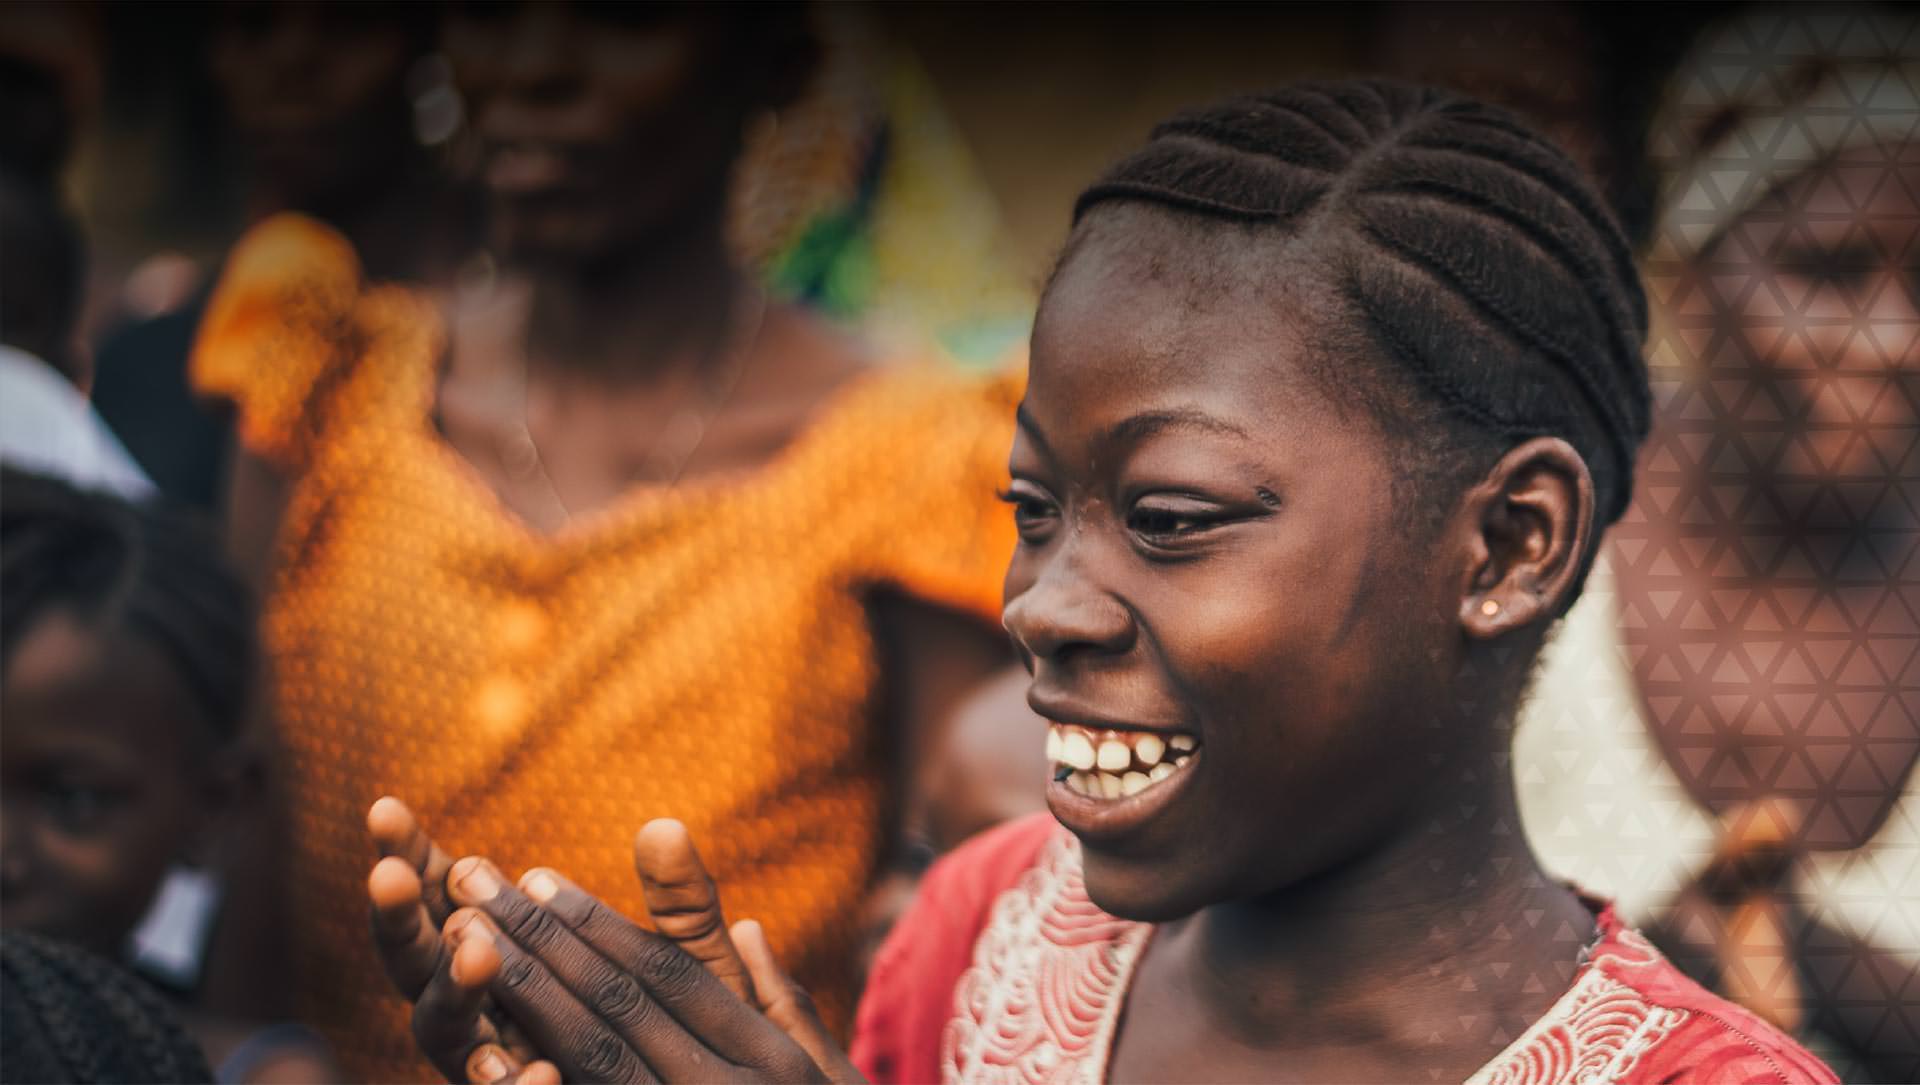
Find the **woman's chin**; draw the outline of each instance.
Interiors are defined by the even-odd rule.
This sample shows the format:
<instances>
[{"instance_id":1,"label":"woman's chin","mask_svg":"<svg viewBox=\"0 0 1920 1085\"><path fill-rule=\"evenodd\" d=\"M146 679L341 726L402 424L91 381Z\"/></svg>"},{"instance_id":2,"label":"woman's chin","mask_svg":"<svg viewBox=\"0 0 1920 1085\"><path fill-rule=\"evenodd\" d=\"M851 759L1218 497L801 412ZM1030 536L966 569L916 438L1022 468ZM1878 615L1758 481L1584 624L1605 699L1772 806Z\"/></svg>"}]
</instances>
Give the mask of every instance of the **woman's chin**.
<instances>
[{"instance_id":1,"label":"woman's chin","mask_svg":"<svg viewBox=\"0 0 1920 1085\"><path fill-rule=\"evenodd\" d=\"M1171 871L1159 864L1114 860L1083 852L1083 879L1089 899L1104 912L1121 919L1151 923L1164 923L1187 917L1206 905L1205 894L1169 875Z\"/></svg>"}]
</instances>

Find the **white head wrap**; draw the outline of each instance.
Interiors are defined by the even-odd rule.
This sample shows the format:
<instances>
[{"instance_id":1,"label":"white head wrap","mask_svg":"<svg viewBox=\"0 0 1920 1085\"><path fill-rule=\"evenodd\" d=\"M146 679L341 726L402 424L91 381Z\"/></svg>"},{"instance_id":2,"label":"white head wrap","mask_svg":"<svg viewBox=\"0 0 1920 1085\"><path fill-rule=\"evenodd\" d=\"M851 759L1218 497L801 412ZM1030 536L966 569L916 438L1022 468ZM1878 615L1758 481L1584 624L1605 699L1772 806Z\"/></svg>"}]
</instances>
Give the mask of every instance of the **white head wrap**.
<instances>
[{"instance_id":1,"label":"white head wrap","mask_svg":"<svg viewBox=\"0 0 1920 1085\"><path fill-rule=\"evenodd\" d=\"M1730 225L1786 181L1843 151L1920 139L1920 18L1908 10L1837 5L1823 8L1759 7L1707 31L1689 52L1670 81L1650 135L1650 155L1662 174L1659 223L1653 256L1656 260L1685 259L1705 251Z\"/></svg>"}]
</instances>

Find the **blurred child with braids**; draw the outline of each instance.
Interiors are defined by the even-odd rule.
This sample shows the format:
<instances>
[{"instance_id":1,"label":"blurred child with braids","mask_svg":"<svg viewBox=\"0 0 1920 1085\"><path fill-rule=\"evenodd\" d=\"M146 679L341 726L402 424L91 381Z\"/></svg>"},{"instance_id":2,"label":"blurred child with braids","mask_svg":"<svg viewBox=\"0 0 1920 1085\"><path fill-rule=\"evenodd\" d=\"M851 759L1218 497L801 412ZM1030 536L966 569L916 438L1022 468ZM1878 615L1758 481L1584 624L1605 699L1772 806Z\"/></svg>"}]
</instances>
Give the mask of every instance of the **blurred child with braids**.
<instances>
[{"instance_id":1,"label":"blurred child with braids","mask_svg":"<svg viewBox=\"0 0 1920 1085\"><path fill-rule=\"evenodd\" d=\"M123 1081L202 1082L213 1080L201 1051L158 993L128 972L77 945L11 929L0 942L0 1081L68 1084L75 1085Z\"/></svg>"},{"instance_id":2,"label":"blurred child with braids","mask_svg":"<svg viewBox=\"0 0 1920 1085\"><path fill-rule=\"evenodd\" d=\"M205 865L257 784L259 758L242 736L254 662L254 614L247 591L220 558L218 540L172 510L133 504L8 467L0 472L0 776L0 911L10 944L21 930L62 940L110 959L119 959L172 865ZM198 1030L211 1050L257 1064L266 1050L288 1047L286 1033L248 1038L229 1024L205 1021ZM303 1040L290 1047L310 1062L312 1044Z\"/></svg>"}]
</instances>

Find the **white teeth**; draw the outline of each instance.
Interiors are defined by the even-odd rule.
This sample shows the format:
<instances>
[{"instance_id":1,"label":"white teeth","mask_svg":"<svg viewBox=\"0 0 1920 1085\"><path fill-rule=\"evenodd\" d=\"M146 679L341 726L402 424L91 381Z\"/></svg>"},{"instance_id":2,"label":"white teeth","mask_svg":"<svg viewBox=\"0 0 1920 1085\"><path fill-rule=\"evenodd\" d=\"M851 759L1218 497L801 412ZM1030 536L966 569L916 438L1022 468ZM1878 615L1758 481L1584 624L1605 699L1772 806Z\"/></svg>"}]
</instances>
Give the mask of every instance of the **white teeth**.
<instances>
[{"instance_id":1,"label":"white teeth","mask_svg":"<svg viewBox=\"0 0 1920 1085\"><path fill-rule=\"evenodd\" d=\"M1094 769L1096 762L1096 755L1092 744L1085 735L1077 731L1068 732L1063 741L1059 759L1076 769L1084 771Z\"/></svg>"},{"instance_id":2,"label":"white teeth","mask_svg":"<svg viewBox=\"0 0 1920 1085\"><path fill-rule=\"evenodd\" d=\"M1105 732L1103 737L1078 725L1054 724L1048 728L1045 751L1049 762L1056 766L1055 777L1075 793L1095 799L1114 799L1133 796L1172 776L1191 756L1198 743L1192 735L1178 733L1167 736L1145 732ZM1064 776L1059 773L1062 766L1067 770Z\"/></svg>"}]
</instances>

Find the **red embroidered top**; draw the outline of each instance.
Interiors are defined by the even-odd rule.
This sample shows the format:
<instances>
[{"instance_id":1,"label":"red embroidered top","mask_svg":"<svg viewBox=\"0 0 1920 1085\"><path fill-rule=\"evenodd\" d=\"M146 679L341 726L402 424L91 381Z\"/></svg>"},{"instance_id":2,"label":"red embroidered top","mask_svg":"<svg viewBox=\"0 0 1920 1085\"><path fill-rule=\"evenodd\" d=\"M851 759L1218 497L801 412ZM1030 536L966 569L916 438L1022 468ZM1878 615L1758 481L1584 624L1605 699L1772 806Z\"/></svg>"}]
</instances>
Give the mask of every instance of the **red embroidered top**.
<instances>
[{"instance_id":1,"label":"red embroidered top","mask_svg":"<svg viewBox=\"0 0 1920 1085\"><path fill-rule=\"evenodd\" d=\"M1152 926L1107 916L1091 903L1083 889L1077 843L1047 815L1036 815L981 835L935 866L877 957L861 1004L851 1051L856 1064L875 1082L1102 1083L1132 973ZM1471 1085L1639 1085L1643 1083L1741 1083L1791 1085L1838 1082L1832 1071L1779 1031L1685 977L1607 907L1597 916L1601 935L1570 987L1549 1012L1469 1080Z\"/></svg>"}]
</instances>

